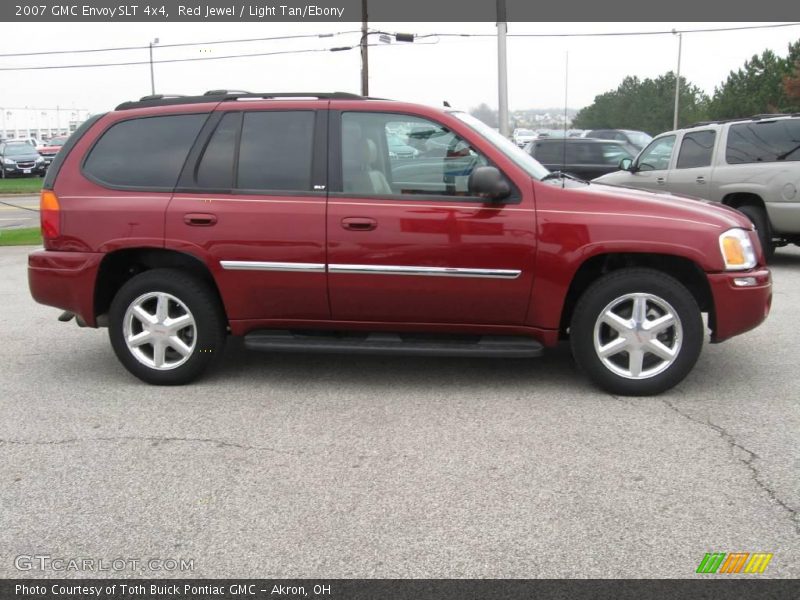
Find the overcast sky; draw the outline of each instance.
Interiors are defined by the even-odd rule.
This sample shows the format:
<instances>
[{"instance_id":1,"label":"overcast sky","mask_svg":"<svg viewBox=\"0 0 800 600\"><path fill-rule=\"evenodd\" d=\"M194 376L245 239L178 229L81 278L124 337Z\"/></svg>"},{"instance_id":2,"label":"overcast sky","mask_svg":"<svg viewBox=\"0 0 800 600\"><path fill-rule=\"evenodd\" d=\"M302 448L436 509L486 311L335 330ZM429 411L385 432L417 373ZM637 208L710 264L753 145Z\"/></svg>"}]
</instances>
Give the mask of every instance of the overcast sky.
<instances>
[{"instance_id":1,"label":"overcast sky","mask_svg":"<svg viewBox=\"0 0 800 600\"><path fill-rule=\"evenodd\" d=\"M559 107L564 105L565 57L569 51L569 107L579 108L591 103L594 96L616 87L624 76L655 77L677 66L677 37L666 35L598 38L508 38L509 101L511 109ZM370 48L370 95L440 105L443 100L465 109L483 102L497 106L497 41L493 38L448 38L419 40L413 44L393 44ZM256 91L360 91L360 56L356 50L155 65L156 92L189 93L222 88ZM233 23L130 23L23 23L1 28L0 53L145 45L156 36L164 44L357 30L361 23ZM97 112L112 109L117 103L151 93L148 64L122 67L0 72L0 107L75 107ZM681 74L709 93L747 59L767 48L785 56L788 44L800 38L800 25L775 29L684 34ZM154 48L155 60L354 45L360 37L357 33L332 38L226 44L183 48ZM646 31L737 26L745 23L510 23L508 33L556 33ZM146 61L149 53L145 50L32 57L0 57L0 67L138 61ZM371 27L393 32L430 33L496 33L495 23L371 23Z\"/></svg>"}]
</instances>

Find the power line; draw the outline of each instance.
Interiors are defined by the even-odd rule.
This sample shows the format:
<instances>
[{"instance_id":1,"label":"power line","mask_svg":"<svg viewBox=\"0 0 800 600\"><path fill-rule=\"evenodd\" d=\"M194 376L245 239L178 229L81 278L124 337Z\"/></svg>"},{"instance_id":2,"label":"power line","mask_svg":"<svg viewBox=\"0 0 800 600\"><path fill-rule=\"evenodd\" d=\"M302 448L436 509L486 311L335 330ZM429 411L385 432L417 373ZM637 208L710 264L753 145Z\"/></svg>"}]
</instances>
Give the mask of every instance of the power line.
<instances>
[{"instance_id":1,"label":"power line","mask_svg":"<svg viewBox=\"0 0 800 600\"><path fill-rule=\"evenodd\" d=\"M326 38L355 33L360 33L360 29L345 31L316 34L303 34L257 38L236 39L166 44L159 44L158 48L170 48L242 43L297 39L320 38ZM0 54L0 58L70 54L109 52L120 51L143 50L149 49L149 45L136 46L99 48L31 52L17 53L6 53Z\"/></svg>"},{"instance_id":2,"label":"power line","mask_svg":"<svg viewBox=\"0 0 800 600\"><path fill-rule=\"evenodd\" d=\"M208 56L188 58L154 60L153 64L175 63L242 58L298 54L329 52L334 52L353 49L360 46L345 46L343 47L304 49L227 55L221 56ZM45 65L25 67L0 67L0 71L26 71L89 68L118 67L126 66L147 65L151 64L149 60L144 61L137 61L106 63L74 64L70 65ZM423 42L416 45L431 45L439 43L435 42ZM366 44L370 46L387 47L387 44Z\"/></svg>"},{"instance_id":3,"label":"power line","mask_svg":"<svg viewBox=\"0 0 800 600\"><path fill-rule=\"evenodd\" d=\"M776 24L719 28L685 29L686 30L677 29L650 31L620 32L568 33L507 33L508 37L599 37L622 36L671 35L678 33L707 33L737 31L800 26L800 22ZM417 38L434 37L487 37L494 38L497 34L467 33L431 33L416 36Z\"/></svg>"}]
</instances>

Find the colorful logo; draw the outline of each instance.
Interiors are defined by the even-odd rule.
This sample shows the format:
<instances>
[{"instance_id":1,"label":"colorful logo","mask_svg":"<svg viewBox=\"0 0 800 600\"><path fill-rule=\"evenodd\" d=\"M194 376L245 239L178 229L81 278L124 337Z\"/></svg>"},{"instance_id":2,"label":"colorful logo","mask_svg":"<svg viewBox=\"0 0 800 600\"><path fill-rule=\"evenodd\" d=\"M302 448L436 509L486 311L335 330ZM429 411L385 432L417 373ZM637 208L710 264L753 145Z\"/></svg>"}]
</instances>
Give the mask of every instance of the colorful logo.
<instances>
[{"instance_id":1,"label":"colorful logo","mask_svg":"<svg viewBox=\"0 0 800 600\"><path fill-rule=\"evenodd\" d=\"M763 573L774 555L771 553L751 553L743 552L731 553L717 552L715 553L706 553L704 557L697 568L696 573L729 574L736 574L740 573L757 574Z\"/></svg>"}]
</instances>

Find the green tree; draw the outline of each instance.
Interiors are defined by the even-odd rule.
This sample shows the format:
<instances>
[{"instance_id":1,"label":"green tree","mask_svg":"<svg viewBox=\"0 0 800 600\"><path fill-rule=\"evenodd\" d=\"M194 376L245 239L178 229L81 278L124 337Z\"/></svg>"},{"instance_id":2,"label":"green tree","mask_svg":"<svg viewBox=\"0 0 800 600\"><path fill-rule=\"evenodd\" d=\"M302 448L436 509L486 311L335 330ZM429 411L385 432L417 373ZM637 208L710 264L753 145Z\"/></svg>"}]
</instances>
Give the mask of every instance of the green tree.
<instances>
[{"instance_id":1,"label":"green tree","mask_svg":"<svg viewBox=\"0 0 800 600\"><path fill-rule=\"evenodd\" d=\"M709 117L715 119L736 118L768 113L793 112L800 110L800 99L791 97L785 82L795 74L796 65L800 59L800 40L794 43L789 45L787 57L780 57L770 50L766 50L760 55L755 55L736 71L731 71L726 80L716 88L709 105Z\"/></svg>"},{"instance_id":2,"label":"green tree","mask_svg":"<svg viewBox=\"0 0 800 600\"><path fill-rule=\"evenodd\" d=\"M653 79L647 78L642 80L634 76L626 77L616 89L595 97L594 102L577 114L573 122L573 127L586 129L609 128L619 128L640 130L654 135L664 131L672 129L674 109L675 75L672 71ZM683 126L705 119L707 110L708 98L699 88L681 77L679 108L679 126Z\"/></svg>"}]
</instances>

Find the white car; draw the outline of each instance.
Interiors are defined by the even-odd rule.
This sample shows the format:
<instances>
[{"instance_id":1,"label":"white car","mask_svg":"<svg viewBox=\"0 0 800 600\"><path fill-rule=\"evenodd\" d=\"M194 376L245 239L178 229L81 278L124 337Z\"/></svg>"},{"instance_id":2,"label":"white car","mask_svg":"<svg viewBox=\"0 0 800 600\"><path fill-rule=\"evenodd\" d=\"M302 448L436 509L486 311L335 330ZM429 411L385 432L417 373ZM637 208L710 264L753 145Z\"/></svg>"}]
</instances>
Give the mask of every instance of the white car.
<instances>
[{"instance_id":1,"label":"white car","mask_svg":"<svg viewBox=\"0 0 800 600\"><path fill-rule=\"evenodd\" d=\"M525 146L536 137L536 133L530 129L518 128L513 131L512 135L512 139L517 146L521 147L521 148Z\"/></svg>"}]
</instances>

